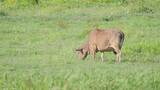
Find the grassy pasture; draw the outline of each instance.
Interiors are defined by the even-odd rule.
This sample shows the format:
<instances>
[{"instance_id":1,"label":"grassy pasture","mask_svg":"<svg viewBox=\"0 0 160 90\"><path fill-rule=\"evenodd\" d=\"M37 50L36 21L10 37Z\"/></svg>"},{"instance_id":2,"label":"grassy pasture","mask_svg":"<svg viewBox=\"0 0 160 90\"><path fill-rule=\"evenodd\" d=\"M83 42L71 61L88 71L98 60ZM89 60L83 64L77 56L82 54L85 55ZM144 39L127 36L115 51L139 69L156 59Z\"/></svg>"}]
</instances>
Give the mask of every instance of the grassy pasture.
<instances>
[{"instance_id":1,"label":"grassy pasture","mask_svg":"<svg viewBox=\"0 0 160 90\"><path fill-rule=\"evenodd\" d=\"M74 1L70 0L67 2L63 2L66 0L55 0L55 2L51 2L51 0L43 1L37 6L26 7L26 3L21 3L19 5L6 4L1 2L0 21L0 89L3 90L159 90L160 88L160 39L160 12L160 8L158 5L158 0L153 1L151 0L144 0L142 7L140 0L135 0L134 4L131 0L119 0L122 1L129 1L126 3L118 2L115 0L100 0L85 0L89 2L80 2L83 4L78 4ZM100 54L98 53L95 61L89 55L85 61L79 60L76 55L74 49L78 47L86 41L88 32L95 27L104 28L120 28L125 34L125 39L124 46L122 50L122 64L115 64L115 56L111 53L105 53L105 57L109 60L105 62L100 62Z\"/></svg>"}]
</instances>

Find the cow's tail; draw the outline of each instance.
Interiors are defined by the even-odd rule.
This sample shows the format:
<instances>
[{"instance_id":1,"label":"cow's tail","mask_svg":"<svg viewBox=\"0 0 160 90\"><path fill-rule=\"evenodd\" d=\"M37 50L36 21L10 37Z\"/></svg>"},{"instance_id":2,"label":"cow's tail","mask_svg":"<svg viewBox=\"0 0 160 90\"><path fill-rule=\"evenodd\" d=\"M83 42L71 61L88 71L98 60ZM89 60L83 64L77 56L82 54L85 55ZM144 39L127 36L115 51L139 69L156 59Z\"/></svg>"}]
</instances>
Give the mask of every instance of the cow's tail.
<instances>
[{"instance_id":1,"label":"cow's tail","mask_svg":"<svg viewBox=\"0 0 160 90\"><path fill-rule=\"evenodd\" d=\"M121 50L124 40L125 36L123 32L120 32L119 41L120 41L119 43L119 47Z\"/></svg>"}]
</instances>

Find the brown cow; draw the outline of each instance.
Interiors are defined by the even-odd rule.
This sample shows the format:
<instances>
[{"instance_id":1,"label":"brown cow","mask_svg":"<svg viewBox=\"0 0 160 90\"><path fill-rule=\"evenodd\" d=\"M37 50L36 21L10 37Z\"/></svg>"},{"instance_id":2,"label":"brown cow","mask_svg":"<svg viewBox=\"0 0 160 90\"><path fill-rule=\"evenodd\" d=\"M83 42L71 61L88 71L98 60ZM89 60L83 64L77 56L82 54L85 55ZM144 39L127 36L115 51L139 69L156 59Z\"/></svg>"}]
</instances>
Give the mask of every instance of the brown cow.
<instances>
[{"instance_id":1,"label":"brown cow","mask_svg":"<svg viewBox=\"0 0 160 90\"><path fill-rule=\"evenodd\" d=\"M78 51L79 56L81 59L85 59L89 53L90 54L93 55L94 59L95 59L96 52L100 52L102 53L101 56L102 61L104 61L103 56L103 54L104 52L113 51L114 54L116 54L116 58L117 62L120 62L121 60L121 49L123 44L124 38L124 34L123 32L116 29L109 29L107 30L98 29L94 30L90 32L88 41L82 46L79 48L75 50Z\"/></svg>"}]
</instances>

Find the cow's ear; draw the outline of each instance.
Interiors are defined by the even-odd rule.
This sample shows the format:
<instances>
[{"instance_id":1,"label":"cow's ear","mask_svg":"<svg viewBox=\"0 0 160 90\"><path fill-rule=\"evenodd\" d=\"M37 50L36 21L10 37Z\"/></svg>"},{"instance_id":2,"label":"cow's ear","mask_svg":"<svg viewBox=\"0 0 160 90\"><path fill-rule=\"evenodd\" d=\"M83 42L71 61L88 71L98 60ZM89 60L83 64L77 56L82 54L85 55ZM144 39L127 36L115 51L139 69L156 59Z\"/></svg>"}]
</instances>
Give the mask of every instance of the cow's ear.
<instances>
[{"instance_id":1,"label":"cow's ear","mask_svg":"<svg viewBox=\"0 0 160 90\"><path fill-rule=\"evenodd\" d=\"M79 49L74 49L77 51L82 51L82 48L77 48Z\"/></svg>"}]
</instances>

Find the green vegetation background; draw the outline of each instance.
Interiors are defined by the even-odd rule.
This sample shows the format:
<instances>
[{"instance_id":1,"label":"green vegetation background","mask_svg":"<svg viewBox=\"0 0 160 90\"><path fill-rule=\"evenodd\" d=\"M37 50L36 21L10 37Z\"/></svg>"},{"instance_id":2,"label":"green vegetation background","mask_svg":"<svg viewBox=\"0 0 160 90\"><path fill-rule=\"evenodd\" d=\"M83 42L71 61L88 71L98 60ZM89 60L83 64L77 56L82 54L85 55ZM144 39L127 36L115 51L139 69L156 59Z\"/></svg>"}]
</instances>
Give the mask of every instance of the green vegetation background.
<instances>
[{"instance_id":1,"label":"green vegetation background","mask_svg":"<svg viewBox=\"0 0 160 90\"><path fill-rule=\"evenodd\" d=\"M160 90L160 18L160 0L0 0L0 89L3 90ZM122 50L122 63L119 64L115 64L115 56L111 53L105 53L105 57L109 60L105 62L101 62L99 53L97 53L96 61L89 55L85 61L79 60L74 50L86 41L88 32L96 27L101 28L120 28L125 34L125 39L124 46Z\"/></svg>"}]
</instances>

